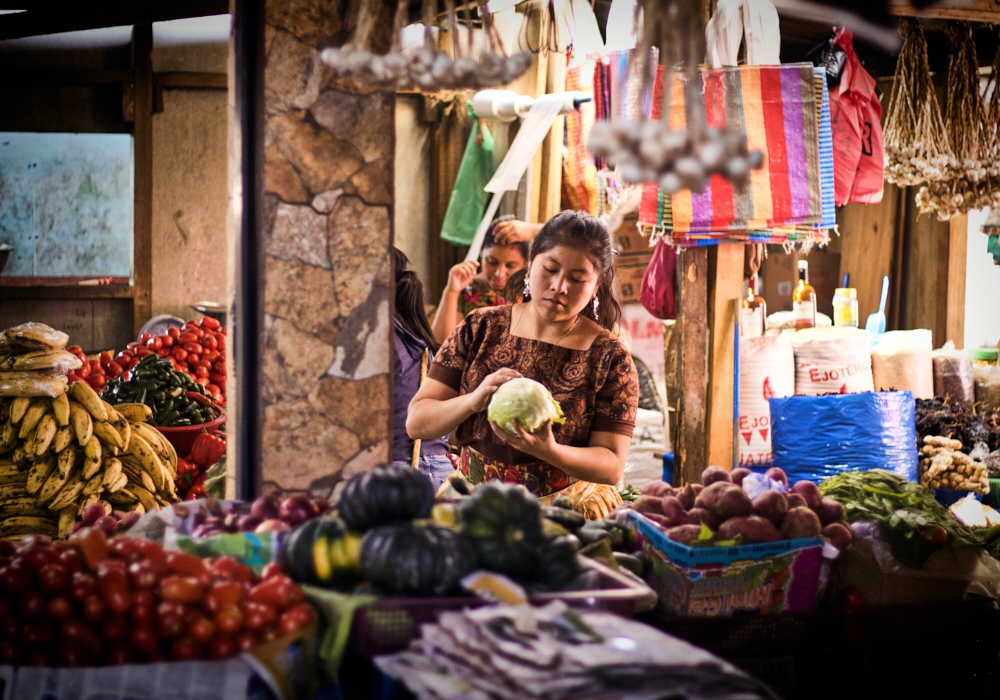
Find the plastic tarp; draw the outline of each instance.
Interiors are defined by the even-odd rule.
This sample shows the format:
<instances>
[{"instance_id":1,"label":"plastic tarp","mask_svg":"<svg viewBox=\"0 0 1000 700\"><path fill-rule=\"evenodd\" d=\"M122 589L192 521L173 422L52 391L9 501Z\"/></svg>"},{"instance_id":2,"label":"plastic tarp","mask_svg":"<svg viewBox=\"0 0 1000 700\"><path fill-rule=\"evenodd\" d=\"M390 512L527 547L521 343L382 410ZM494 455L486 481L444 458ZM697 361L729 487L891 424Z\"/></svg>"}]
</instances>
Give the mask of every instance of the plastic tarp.
<instances>
[{"instance_id":1,"label":"plastic tarp","mask_svg":"<svg viewBox=\"0 0 1000 700\"><path fill-rule=\"evenodd\" d=\"M773 464L785 470L790 482L806 479L817 483L842 471L884 469L912 481L917 481L918 459L915 408L915 400L909 391L815 396L798 396L770 399Z\"/></svg>"}]
</instances>

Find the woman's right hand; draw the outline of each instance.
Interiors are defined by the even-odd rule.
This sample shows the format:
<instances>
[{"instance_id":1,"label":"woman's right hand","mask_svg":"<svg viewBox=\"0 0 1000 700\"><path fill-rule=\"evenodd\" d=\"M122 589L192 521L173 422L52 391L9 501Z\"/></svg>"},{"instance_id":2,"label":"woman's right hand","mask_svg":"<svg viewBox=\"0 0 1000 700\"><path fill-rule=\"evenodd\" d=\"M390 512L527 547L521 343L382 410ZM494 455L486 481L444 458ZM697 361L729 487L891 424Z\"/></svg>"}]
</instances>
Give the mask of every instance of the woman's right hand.
<instances>
[{"instance_id":1,"label":"woman's right hand","mask_svg":"<svg viewBox=\"0 0 1000 700\"><path fill-rule=\"evenodd\" d=\"M479 263L475 260L463 262L455 265L449 270L448 286L448 290L456 294L460 292L471 284L473 279L477 274Z\"/></svg>"},{"instance_id":2,"label":"woman's right hand","mask_svg":"<svg viewBox=\"0 0 1000 700\"><path fill-rule=\"evenodd\" d=\"M478 413L486 409L493 395L501 385L512 379L521 377L520 373L515 370L507 368L503 368L485 377L478 387L471 393L467 395L470 403L469 407L472 414Z\"/></svg>"}]
</instances>

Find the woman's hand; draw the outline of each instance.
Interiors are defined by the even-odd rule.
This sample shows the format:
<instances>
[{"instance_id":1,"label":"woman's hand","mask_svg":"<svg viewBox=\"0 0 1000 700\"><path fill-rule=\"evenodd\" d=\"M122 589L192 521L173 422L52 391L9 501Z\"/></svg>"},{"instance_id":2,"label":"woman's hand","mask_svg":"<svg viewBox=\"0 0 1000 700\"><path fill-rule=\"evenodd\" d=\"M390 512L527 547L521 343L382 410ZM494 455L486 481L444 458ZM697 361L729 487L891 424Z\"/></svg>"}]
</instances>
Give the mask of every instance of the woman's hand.
<instances>
[{"instance_id":1,"label":"woman's hand","mask_svg":"<svg viewBox=\"0 0 1000 700\"><path fill-rule=\"evenodd\" d=\"M551 421L547 421L543 428L537 433L529 433L522 428L516 420L512 422L517 431L517 435L513 435L500 428L495 422L489 422L494 433L499 439L520 451L535 457L544 462L551 462L558 443L554 439Z\"/></svg>"},{"instance_id":2,"label":"woman's hand","mask_svg":"<svg viewBox=\"0 0 1000 700\"><path fill-rule=\"evenodd\" d=\"M493 395L501 385L513 379L521 377L520 373L512 369L503 368L487 376L474 391L467 395L467 399L469 402L469 408L472 414L478 413L486 409Z\"/></svg>"},{"instance_id":3,"label":"woman's hand","mask_svg":"<svg viewBox=\"0 0 1000 700\"><path fill-rule=\"evenodd\" d=\"M479 264L477 261L473 260L460 263L452 267L449 272L448 284L447 289L451 292L457 294L470 285L478 270Z\"/></svg>"},{"instance_id":4,"label":"woman's hand","mask_svg":"<svg viewBox=\"0 0 1000 700\"><path fill-rule=\"evenodd\" d=\"M537 224L529 224L523 221L517 220L508 220L496 224L494 228L494 238L496 242L501 245L510 245L523 242L531 242L541 226Z\"/></svg>"}]
</instances>

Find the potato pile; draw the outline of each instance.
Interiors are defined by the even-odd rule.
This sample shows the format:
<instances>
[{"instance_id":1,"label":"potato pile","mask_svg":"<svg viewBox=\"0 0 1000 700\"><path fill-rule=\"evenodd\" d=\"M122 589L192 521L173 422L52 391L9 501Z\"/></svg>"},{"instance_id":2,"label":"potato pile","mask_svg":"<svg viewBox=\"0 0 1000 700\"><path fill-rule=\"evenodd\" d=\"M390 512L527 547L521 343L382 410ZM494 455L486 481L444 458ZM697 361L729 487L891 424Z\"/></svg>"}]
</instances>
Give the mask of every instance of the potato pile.
<instances>
[{"instance_id":1,"label":"potato pile","mask_svg":"<svg viewBox=\"0 0 1000 700\"><path fill-rule=\"evenodd\" d=\"M963 443L959 440L938 436L925 436L924 443L920 450L920 483L934 488L956 490L965 490L983 494L989 494L988 471L986 465L973 459L962 451Z\"/></svg>"},{"instance_id":2,"label":"potato pile","mask_svg":"<svg viewBox=\"0 0 1000 700\"><path fill-rule=\"evenodd\" d=\"M65 393L68 385L66 372L82 367L81 360L64 349L69 339L68 335L41 323L29 322L0 331L0 397L55 397Z\"/></svg>"},{"instance_id":3,"label":"potato pile","mask_svg":"<svg viewBox=\"0 0 1000 700\"><path fill-rule=\"evenodd\" d=\"M713 531L715 542L766 543L780 540L824 536L839 550L846 548L853 540L853 532L844 519L844 508L838 501L823 498L817 485L808 481L799 481L786 491L765 491L752 500L742 487L743 481L751 472L741 467L731 473L720 467L710 466L701 475L702 484L689 484L681 490L662 482L649 485L633 503L632 508L654 522L673 541L686 545L700 539L703 524ZM770 479L782 482L788 489L788 479L782 469L772 468L765 473Z\"/></svg>"}]
</instances>

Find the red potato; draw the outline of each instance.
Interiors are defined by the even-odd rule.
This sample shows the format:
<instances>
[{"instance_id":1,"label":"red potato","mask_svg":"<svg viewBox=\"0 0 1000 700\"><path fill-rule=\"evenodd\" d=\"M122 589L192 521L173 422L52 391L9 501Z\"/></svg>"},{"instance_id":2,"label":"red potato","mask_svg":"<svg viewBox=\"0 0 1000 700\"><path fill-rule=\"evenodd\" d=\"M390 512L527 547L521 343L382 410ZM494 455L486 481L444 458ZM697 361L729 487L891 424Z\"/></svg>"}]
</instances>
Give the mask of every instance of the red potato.
<instances>
[{"instance_id":1,"label":"red potato","mask_svg":"<svg viewBox=\"0 0 1000 700\"><path fill-rule=\"evenodd\" d=\"M822 530L822 535L828 539L832 545L842 552L853 542L853 533L850 527L846 523L840 522L833 522L825 526Z\"/></svg>"},{"instance_id":2,"label":"red potato","mask_svg":"<svg viewBox=\"0 0 1000 700\"><path fill-rule=\"evenodd\" d=\"M826 526L832 523L838 523L844 521L844 508L842 504L836 500L824 498L816 509L814 509L822 525Z\"/></svg>"},{"instance_id":3,"label":"red potato","mask_svg":"<svg viewBox=\"0 0 1000 700\"><path fill-rule=\"evenodd\" d=\"M796 493L786 493L786 499L789 510L798 507L808 508L806 500L800 495Z\"/></svg>"},{"instance_id":4,"label":"red potato","mask_svg":"<svg viewBox=\"0 0 1000 700\"><path fill-rule=\"evenodd\" d=\"M780 468L776 467L772 467L765 472L765 476L773 480L782 482L786 488L789 486L788 478L784 471Z\"/></svg>"},{"instance_id":5,"label":"red potato","mask_svg":"<svg viewBox=\"0 0 1000 700\"><path fill-rule=\"evenodd\" d=\"M693 507L698 496L704 488L702 484L692 483L686 486L683 490L675 494L688 510Z\"/></svg>"},{"instance_id":6,"label":"red potato","mask_svg":"<svg viewBox=\"0 0 1000 700\"><path fill-rule=\"evenodd\" d=\"M804 498L808 507L814 510L818 508L823 499L822 495L817 485L810 481L802 480L795 483L791 488L792 492L798 494Z\"/></svg>"},{"instance_id":7,"label":"red potato","mask_svg":"<svg viewBox=\"0 0 1000 700\"><path fill-rule=\"evenodd\" d=\"M794 539L812 537L818 537L822 531L822 526L817 515L810 508L796 507L789 510L781 525L781 532L785 539Z\"/></svg>"},{"instance_id":8,"label":"red potato","mask_svg":"<svg viewBox=\"0 0 1000 700\"><path fill-rule=\"evenodd\" d=\"M719 528L719 537L724 540L734 539L737 535L742 536L743 540L750 543L760 543L777 541L783 539L781 533L773 523L765 518L755 515L743 517L737 517L726 520Z\"/></svg>"},{"instance_id":9,"label":"red potato","mask_svg":"<svg viewBox=\"0 0 1000 700\"><path fill-rule=\"evenodd\" d=\"M716 482L702 491L695 501L695 506L707 509L718 517L721 522L734 517L746 516L751 514L753 510L752 504L746 492L740 487L728 482Z\"/></svg>"},{"instance_id":10,"label":"red potato","mask_svg":"<svg viewBox=\"0 0 1000 700\"><path fill-rule=\"evenodd\" d=\"M706 487L714 483L721 482L731 482L731 476L729 472L720 466L709 466L702 472L701 479L702 485Z\"/></svg>"},{"instance_id":11,"label":"red potato","mask_svg":"<svg viewBox=\"0 0 1000 700\"><path fill-rule=\"evenodd\" d=\"M731 481L735 484L741 486L742 486L743 479L752 472L746 468L739 468L734 470L733 470L730 476Z\"/></svg>"},{"instance_id":12,"label":"red potato","mask_svg":"<svg viewBox=\"0 0 1000 700\"><path fill-rule=\"evenodd\" d=\"M669 539L679 544L688 545L699 538L701 531L701 525L696 525L688 524L674 527L666 531L666 535Z\"/></svg>"},{"instance_id":13,"label":"red potato","mask_svg":"<svg viewBox=\"0 0 1000 700\"><path fill-rule=\"evenodd\" d=\"M678 525L686 523L686 510L680 500L673 496L666 496L661 501L661 508L663 516L666 518L670 526Z\"/></svg>"},{"instance_id":14,"label":"red potato","mask_svg":"<svg viewBox=\"0 0 1000 700\"><path fill-rule=\"evenodd\" d=\"M633 502L632 506L635 511L645 514L654 513L659 515L662 514L661 503L661 499L653 496L639 496Z\"/></svg>"},{"instance_id":15,"label":"red potato","mask_svg":"<svg viewBox=\"0 0 1000 700\"><path fill-rule=\"evenodd\" d=\"M788 504L785 497L781 492L775 491L766 491L753 500L753 510L754 514L767 519L776 527L780 527L783 520L788 511Z\"/></svg>"},{"instance_id":16,"label":"red potato","mask_svg":"<svg viewBox=\"0 0 1000 700\"><path fill-rule=\"evenodd\" d=\"M652 482L642 489L641 495L647 495L661 498L665 496L673 495L673 487L668 483L660 481L661 482Z\"/></svg>"},{"instance_id":17,"label":"red potato","mask_svg":"<svg viewBox=\"0 0 1000 700\"><path fill-rule=\"evenodd\" d=\"M714 531L719 527L720 520L712 513L706 509L697 507L691 509L684 515L684 519L678 522L678 524L692 524L697 525L704 524Z\"/></svg>"}]
</instances>

